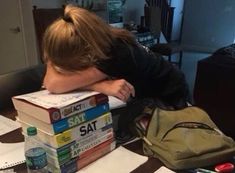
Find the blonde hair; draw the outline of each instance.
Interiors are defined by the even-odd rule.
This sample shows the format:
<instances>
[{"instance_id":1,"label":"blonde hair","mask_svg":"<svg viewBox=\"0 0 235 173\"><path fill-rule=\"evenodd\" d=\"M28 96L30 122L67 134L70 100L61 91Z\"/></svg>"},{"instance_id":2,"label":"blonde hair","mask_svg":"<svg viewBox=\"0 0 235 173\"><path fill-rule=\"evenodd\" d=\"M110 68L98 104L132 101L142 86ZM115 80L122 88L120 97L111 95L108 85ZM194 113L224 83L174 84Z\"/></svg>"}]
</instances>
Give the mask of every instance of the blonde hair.
<instances>
[{"instance_id":1,"label":"blonde hair","mask_svg":"<svg viewBox=\"0 0 235 173\"><path fill-rule=\"evenodd\" d=\"M131 33L123 29L118 29L112 27L95 14L84 9L70 5L66 5L64 12L64 17L58 19L49 26L45 32L43 40L43 51L45 61L50 60L52 63L54 65L65 70L72 71L83 70L89 67L95 66L96 62L100 60L109 58L108 54L115 39L120 38L123 42L131 44L135 44L134 38Z\"/></svg>"}]
</instances>

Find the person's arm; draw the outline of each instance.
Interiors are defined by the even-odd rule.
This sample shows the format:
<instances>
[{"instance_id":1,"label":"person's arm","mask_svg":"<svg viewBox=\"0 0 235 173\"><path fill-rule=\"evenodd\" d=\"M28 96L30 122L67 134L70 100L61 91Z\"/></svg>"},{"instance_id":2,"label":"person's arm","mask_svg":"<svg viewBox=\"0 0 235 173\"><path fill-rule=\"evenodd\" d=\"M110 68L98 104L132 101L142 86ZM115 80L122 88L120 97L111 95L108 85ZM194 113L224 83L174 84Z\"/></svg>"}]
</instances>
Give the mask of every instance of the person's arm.
<instances>
[{"instance_id":1,"label":"person's arm","mask_svg":"<svg viewBox=\"0 0 235 173\"><path fill-rule=\"evenodd\" d=\"M44 82L43 84L46 89L53 93L62 93L71 91L77 89L79 89L97 82L103 80L107 78L107 75L103 73L97 69L93 67L92 67L80 72L60 72L53 67L53 66L49 61L47 64L47 70L44 78Z\"/></svg>"},{"instance_id":2,"label":"person's arm","mask_svg":"<svg viewBox=\"0 0 235 173\"><path fill-rule=\"evenodd\" d=\"M88 86L84 87L84 89L97 91L107 95L114 96L122 100L122 101L126 101L128 100L130 96L135 96L135 90L133 86L130 83L123 79L117 79L115 80L105 80L97 82Z\"/></svg>"}]
</instances>

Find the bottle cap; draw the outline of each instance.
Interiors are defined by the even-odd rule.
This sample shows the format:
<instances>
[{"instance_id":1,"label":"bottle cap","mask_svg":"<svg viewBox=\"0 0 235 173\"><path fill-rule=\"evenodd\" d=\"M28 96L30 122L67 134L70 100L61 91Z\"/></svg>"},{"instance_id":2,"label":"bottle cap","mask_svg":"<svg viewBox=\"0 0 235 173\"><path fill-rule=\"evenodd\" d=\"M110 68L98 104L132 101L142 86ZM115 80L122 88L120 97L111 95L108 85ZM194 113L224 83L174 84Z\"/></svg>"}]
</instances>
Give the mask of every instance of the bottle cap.
<instances>
[{"instance_id":1,"label":"bottle cap","mask_svg":"<svg viewBox=\"0 0 235 173\"><path fill-rule=\"evenodd\" d=\"M27 130L27 135L29 136L33 136L37 134L37 130L36 127L28 127Z\"/></svg>"}]
</instances>

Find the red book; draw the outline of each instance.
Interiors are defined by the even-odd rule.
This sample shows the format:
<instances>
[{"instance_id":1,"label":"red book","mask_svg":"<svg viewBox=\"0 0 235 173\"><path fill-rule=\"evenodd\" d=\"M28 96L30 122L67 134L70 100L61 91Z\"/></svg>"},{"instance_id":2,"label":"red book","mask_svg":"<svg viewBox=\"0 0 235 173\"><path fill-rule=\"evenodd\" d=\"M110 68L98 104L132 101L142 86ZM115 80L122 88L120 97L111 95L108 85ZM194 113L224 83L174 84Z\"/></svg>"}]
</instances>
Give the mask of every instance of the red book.
<instances>
[{"instance_id":1,"label":"red book","mask_svg":"<svg viewBox=\"0 0 235 173\"><path fill-rule=\"evenodd\" d=\"M93 152L88 154L84 157L80 159L77 160L77 169L79 170L84 167L100 158L110 152L115 149L116 143L111 139L112 140L107 141L100 145L94 150L93 151Z\"/></svg>"},{"instance_id":2,"label":"red book","mask_svg":"<svg viewBox=\"0 0 235 173\"><path fill-rule=\"evenodd\" d=\"M12 99L14 106L17 111L23 112L28 115L45 122L51 124L55 122L73 115L77 113L82 112L86 110L94 107L100 104L108 102L108 96L104 95L104 94L92 91L73 92L61 94L53 94L46 90L43 90L35 92L26 94L12 97Z\"/></svg>"}]
</instances>

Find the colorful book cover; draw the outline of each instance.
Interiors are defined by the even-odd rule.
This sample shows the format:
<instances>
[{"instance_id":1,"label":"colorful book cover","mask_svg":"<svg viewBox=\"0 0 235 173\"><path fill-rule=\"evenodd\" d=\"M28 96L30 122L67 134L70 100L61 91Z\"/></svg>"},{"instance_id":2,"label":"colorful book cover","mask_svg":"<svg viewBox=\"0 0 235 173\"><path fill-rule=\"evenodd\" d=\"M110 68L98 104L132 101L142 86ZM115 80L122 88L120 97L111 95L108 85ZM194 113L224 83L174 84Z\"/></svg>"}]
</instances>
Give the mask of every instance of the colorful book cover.
<instances>
[{"instance_id":1,"label":"colorful book cover","mask_svg":"<svg viewBox=\"0 0 235 173\"><path fill-rule=\"evenodd\" d=\"M67 117L71 116L72 114L81 112L96 106L96 105L108 102L108 96L104 95L104 94L92 91L79 91L61 94L53 94L46 90L42 90L35 92L26 94L12 97L12 99L14 106L17 111L20 111L25 113L47 123L53 123Z\"/></svg>"},{"instance_id":2,"label":"colorful book cover","mask_svg":"<svg viewBox=\"0 0 235 173\"><path fill-rule=\"evenodd\" d=\"M109 105L110 104L106 103L97 106L80 113L75 113L68 117L56 122L52 124L49 124L37 119L22 112L18 111L18 116L19 120L30 124L36 127L42 131L43 131L52 135L57 134L64 131L76 126L86 121L88 121L94 119L103 114L109 111Z\"/></svg>"},{"instance_id":3,"label":"colorful book cover","mask_svg":"<svg viewBox=\"0 0 235 173\"><path fill-rule=\"evenodd\" d=\"M54 148L50 146L46 145L45 146L46 152L50 155L54 157L58 157L66 154L71 153L73 147L74 148L78 148L87 144L99 138L108 134L113 133L113 129L112 124L110 124L92 133L81 139L76 140L66 145L59 148Z\"/></svg>"},{"instance_id":4,"label":"colorful book cover","mask_svg":"<svg viewBox=\"0 0 235 173\"><path fill-rule=\"evenodd\" d=\"M78 158L71 159L71 160L64 164L59 166L57 166L50 162L48 162L48 169L50 172L57 173L74 173L80 169L88 165L89 164L105 155L115 149L116 145L116 142L111 140L109 140L97 146L95 151L94 149L92 153L91 153L85 157L80 159Z\"/></svg>"},{"instance_id":5,"label":"colorful book cover","mask_svg":"<svg viewBox=\"0 0 235 173\"><path fill-rule=\"evenodd\" d=\"M68 129L76 126L86 121L88 121L94 119L103 114L109 111L109 104L107 103L105 104L99 105L93 108L89 109L84 112L80 113L75 113L75 114L71 116L66 119L62 119L62 120L57 122L53 124L53 126L55 133L58 133Z\"/></svg>"},{"instance_id":6,"label":"colorful book cover","mask_svg":"<svg viewBox=\"0 0 235 173\"><path fill-rule=\"evenodd\" d=\"M44 143L51 146L55 148L58 148L63 146L73 141L84 138L86 136L91 134L97 130L102 128L110 124L112 124L112 117L111 112L109 112L102 115L97 118L81 124L77 126L60 133L56 135L52 135L39 130L38 128L38 134L37 134L42 143ZM21 124L22 125L23 133L27 134L27 127L31 126L31 124L23 122L19 120L18 120Z\"/></svg>"},{"instance_id":7,"label":"colorful book cover","mask_svg":"<svg viewBox=\"0 0 235 173\"><path fill-rule=\"evenodd\" d=\"M47 153L48 159L49 162L52 163L58 167L60 166L58 165L62 165L70 160L74 158L78 158L80 159L87 156L90 153L94 152L99 145L106 142L107 141L113 140L114 135L112 131L111 133L107 134L106 135L99 138L88 143L88 144L78 147L71 147L71 151L62 155L60 155L56 157L51 155Z\"/></svg>"}]
</instances>

